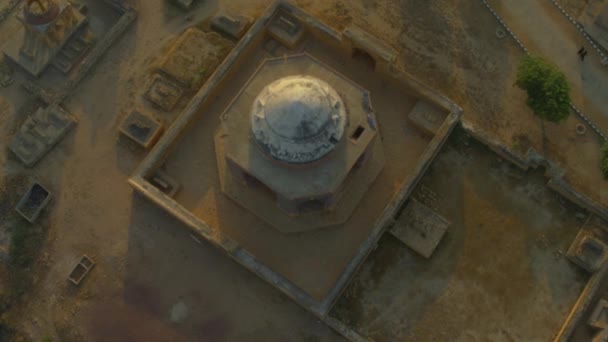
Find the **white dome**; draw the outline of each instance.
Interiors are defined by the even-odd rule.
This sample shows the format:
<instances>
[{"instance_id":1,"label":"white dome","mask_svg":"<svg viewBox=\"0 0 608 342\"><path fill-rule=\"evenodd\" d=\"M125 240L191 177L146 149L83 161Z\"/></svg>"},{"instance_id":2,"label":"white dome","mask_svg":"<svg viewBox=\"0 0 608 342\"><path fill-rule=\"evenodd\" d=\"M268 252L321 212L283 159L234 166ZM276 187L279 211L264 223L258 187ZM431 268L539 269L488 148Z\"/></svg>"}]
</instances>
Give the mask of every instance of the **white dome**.
<instances>
[{"instance_id":1,"label":"white dome","mask_svg":"<svg viewBox=\"0 0 608 342\"><path fill-rule=\"evenodd\" d=\"M345 129L347 117L344 105L340 97L334 89L322 80L307 75L297 75L279 79L266 86L257 97L254 102L251 114L251 121L252 131L257 141L268 154L276 159L292 163L305 163L320 159L331 151L341 139Z\"/></svg>"}]
</instances>

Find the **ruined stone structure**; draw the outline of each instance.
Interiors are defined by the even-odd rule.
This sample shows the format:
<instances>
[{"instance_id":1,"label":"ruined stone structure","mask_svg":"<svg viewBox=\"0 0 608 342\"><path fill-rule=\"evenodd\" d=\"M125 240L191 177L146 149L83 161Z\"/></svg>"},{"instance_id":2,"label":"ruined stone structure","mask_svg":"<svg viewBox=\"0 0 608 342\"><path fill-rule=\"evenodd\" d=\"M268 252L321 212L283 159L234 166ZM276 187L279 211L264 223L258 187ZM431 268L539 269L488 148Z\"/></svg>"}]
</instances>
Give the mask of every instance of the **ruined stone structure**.
<instances>
[{"instance_id":1,"label":"ruined stone structure","mask_svg":"<svg viewBox=\"0 0 608 342\"><path fill-rule=\"evenodd\" d=\"M22 12L17 17L23 26L7 44L4 48L4 53L12 60L34 76L39 76L51 62L70 38L86 21L86 17L78 11L66 0L28 0L25 4Z\"/></svg>"},{"instance_id":2,"label":"ruined stone structure","mask_svg":"<svg viewBox=\"0 0 608 342\"><path fill-rule=\"evenodd\" d=\"M216 138L216 148L223 191L228 196L281 231L290 232L309 230L346 221L384 165L384 158L375 117L367 91L308 55L302 54L284 58L266 60L224 114ZM307 74L294 74L304 66L318 70L317 75L325 75L324 80ZM290 219L290 225L282 224L288 215ZM279 208L284 212L276 219L276 212ZM348 193L346 201L340 200ZM332 210L332 215L323 215ZM251 95L258 93L253 100Z\"/></svg>"}]
</instances>

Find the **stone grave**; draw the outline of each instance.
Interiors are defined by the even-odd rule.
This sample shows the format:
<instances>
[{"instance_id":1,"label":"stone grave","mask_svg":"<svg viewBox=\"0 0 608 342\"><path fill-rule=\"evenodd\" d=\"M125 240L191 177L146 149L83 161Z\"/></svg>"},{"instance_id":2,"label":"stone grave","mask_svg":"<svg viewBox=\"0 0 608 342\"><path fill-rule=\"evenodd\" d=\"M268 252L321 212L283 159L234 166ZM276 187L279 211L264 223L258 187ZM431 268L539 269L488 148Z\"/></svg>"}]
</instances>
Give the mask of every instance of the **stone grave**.
<instances>
[{"instance_id":1,"label":"stone grave","mask_svg":"<svg viewBox=\"0 0 608 342\"><path fill-rule=\"evenodd\" d=\"M153 145L158 139L162 133L163 127L162 123L149 116L148 116L137 111L132 111L123 121L119 129L121 133L139 145L147 149Z\"/></svg>"},{"instance_id":2,"label":"stone grave","mask_svg":"<svg viewBox=\"0 0 608 342\"><path fill-rule=\"evenodd\" d=\"M296 47L304 35L305 30L302 24L294 17L280 11L274 18L268 30L269 34L280 43L292 49Z\"/></svg>"},{"instance_id":3,"label":"stone grave","mask_svg":"<svg viewBox=\"0 0 608 342\"><path fill-rule=\"evenodd\" d=\"M451 223L431 209L416 200L412 198L389 231L392 235L416 252L426 258L430 258L446 232Z\"/></svg>"},{"instance_id":4,"label":"stone grave","mask_svg":"<svg viewBox=\"0 0 608 342\"><path fill-rule=\"evenodd\" d=\"M221 63L232 48L234 44L230 41L215 32L204 32L196 28L189 28L181 35L177 39L166 54L161 58L158 64L157 71L186 89L194 90L204 83L207 79Z\"/></svg>"},{"instance_id":5,"label":"stone grave","mask_svg":"<svg viewBox=\"0 0 608 342\"><path fill-rule=\"evenodd\" d=\"M214 16L211 20L211 28L233 39L238 40L243 36L252 23L252 18L240 15L234 15L225 13Z\"/></svg>"},{"instance_id":6,"label":"stone grave","mask_svg":"<svg viewBox=\"0 0 608 342\"><path fill-rule=\"evenodd\" d=\"M581 229L571 245L567 253L569 260L591 273L593 273L599 269L602 263L606 260L607 252L607 246L589 231Z\"/></svg>"},{"instance_id":7,"label":"stone grave","mask_svg":"<svg viewBox=\"0 0 608 342\"><path fill-rule=\"evenodd\" d=\"M431 136L434 136L439 128L440 128L445 118L445 114L441 112L441 110L424 101L418 101L412 109L408 115L408 120L425 133Z\"/></svg>"},{"instance_id":8,"label":"stone grave","mask_svg":"<svg viewBox=\"0 0 608 342\"><path fill-rule=\"evenodd\" d=\"M69 275L68 278L69 281L78 286L93 267L95 263L91 258L84 254L81 259L77 265L73 269Z\"/></svg>"},{"instance_id":9,"label":"stone grave","mask_svg":"<svg viewBox=\"0 0 608 342\"><path fill-rule=\"evenodd\" d=\"M179 190L180 186L178 182L163 171L159 169L150 179L150 183L164 193L173 198Z\"/></svg>"},{"instance_id":10,"label":"stone grave","mask_svg":"<svg viewBox=\"0 0 608 342\"><path fill-rule=\"evenodd\" d=\"M178 86L160 75L155 75L151 84L144 96L148 100L156 105L166 111L171 111L179 101L183 94L183 90Z\"/></svg>"},{"instance_id":11,"label":"stone grave","mask_svg":"<svg viewBox=\"0 0 608 342\"><path fill-rule=\"evenodd\" d=\"M51 193L45 187L38 183L34 183L27 192L23 195L21 199L15 208L18 213L31 223L34 223L41 213L50 201L51 197Z\"/></svg>"},{"instance_id":12,"label":"stone grave","mask_svg":"<svg viewBox=\"0 0 608 342\"><path fill-rule=\"evenodd\" d=\"M27 118L9 144L10 149L26 166L31 167L37 163L48 151L64 137L71 128L75 125L76 121L71 115L58 105L52 105L45 109L39 108L34 114Z\"/></svg>"}]
</instances>

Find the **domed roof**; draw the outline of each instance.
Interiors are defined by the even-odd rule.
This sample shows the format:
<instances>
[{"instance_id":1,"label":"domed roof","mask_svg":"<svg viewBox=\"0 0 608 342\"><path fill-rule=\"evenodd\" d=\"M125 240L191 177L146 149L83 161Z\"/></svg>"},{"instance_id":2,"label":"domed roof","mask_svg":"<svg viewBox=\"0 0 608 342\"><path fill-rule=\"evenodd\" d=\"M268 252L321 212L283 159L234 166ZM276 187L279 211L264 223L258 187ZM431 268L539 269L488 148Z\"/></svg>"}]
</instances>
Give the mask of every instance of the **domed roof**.
<instances>
[{"instance_id":1,"label":"domed roof","mask_svg":"<svg viewBox=\"0 0 608 342\"><path fill-rule=\"evenodd\" d=\"M60 10L58 3L54 0L28 0L24 8L24 16L26 20L29 24L39 26L48 24L55 20L59 14Z\"/></svg>"},{"instance_id":2,"label":"domed roof","mask_svg":"<svg viewBox=\"0 0 608 342\"><path fill-rule=\"evenodd\" d=\"M341 139L346 125L346 112L340 96L330 85L319 79L305 75L297 75L279 79L266 86L257 97L254 102L251 114L251 121L252 131L256 140L271 157L290 163L306 163L320 159L331 151Z\"/></svg>"}]
</instances>

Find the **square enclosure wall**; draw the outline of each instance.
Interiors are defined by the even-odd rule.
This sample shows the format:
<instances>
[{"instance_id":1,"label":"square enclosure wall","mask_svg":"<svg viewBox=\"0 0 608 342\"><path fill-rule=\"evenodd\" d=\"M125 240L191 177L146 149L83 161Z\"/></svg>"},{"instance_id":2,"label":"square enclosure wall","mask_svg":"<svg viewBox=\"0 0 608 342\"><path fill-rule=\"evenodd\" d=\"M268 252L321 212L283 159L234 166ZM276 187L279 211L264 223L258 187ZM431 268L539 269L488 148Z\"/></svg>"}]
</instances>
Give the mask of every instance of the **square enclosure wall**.
<instances>
[{"instance_id":1,"label":"square enclosure wall","mask_svg":"<svg viewBox=\"0 0 608 342\"><path fill-rule=\"evenodd\" d=\"M286 3L277 2L256 22L215 73L195 96L188 106L143 162L130 180L130 184L138 191L186 224L193 232L224 251L238 262L320 317L324 317L350 278L375 244L389 222L426 169L458 120L461 109L400 71L395 71L393 78L386 77L386 73L345 52L341 34L320 23L314 18ZM226 197L220 190L213 144L213 135L219 125L219 117L246 81L265 58L273 57L278 51L288 54L306 52L370 90L386 155L386 166L353 215L345 224L303 234L288 235L280 233ZM269 36L266 29L283 10L291 13L308 29L303 38L291 49L280 46L269 52ZM434 136L429 137L407 120L408 113L418 101L426 101L443 110L444 122ZM161 166L184 187L174 200L153 186L147 179Z\"/></svg>"}]
</instances>

